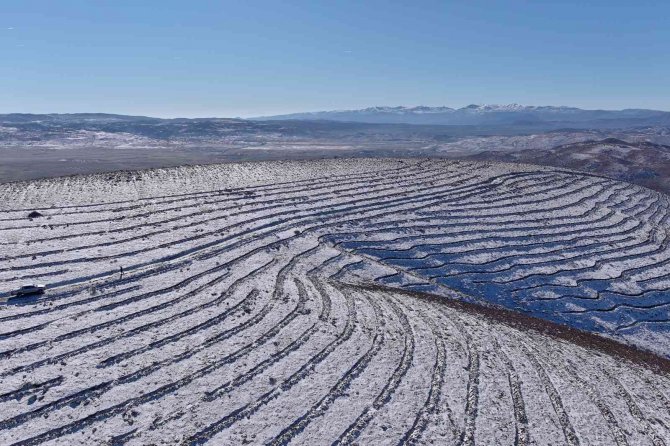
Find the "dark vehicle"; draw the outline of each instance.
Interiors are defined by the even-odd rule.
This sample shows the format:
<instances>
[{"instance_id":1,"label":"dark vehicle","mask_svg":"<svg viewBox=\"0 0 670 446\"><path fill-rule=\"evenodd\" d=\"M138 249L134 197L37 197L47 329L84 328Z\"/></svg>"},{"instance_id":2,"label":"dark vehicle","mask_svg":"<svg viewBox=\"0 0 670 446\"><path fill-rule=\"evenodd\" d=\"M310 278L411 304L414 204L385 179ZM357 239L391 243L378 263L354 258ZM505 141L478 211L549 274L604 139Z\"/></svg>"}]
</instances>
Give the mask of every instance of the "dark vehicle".
<instances>
[{"instance_id":1,"label":"dark vehicle","mask_svg":"<svg viewBox=\"0 0 670 446\"><path fill-rule=\"evenodd\" d=\"M44 294L46 289L45 285L37 284L29 284L25 285L11 293L11 297L19 297L33 295L37 295Z\"/></svg>"}]
</instances>

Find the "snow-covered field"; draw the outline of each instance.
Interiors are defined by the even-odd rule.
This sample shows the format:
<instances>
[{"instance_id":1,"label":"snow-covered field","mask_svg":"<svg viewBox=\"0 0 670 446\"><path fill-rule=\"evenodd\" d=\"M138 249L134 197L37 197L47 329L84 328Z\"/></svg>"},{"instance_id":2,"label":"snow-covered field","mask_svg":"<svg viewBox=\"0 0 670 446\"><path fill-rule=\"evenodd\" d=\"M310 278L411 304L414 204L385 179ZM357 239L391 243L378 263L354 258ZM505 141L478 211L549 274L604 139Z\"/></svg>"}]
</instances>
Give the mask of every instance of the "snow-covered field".
<instances>
[{"instance_id":1,"label":"snow-covered field","mask_svg":"<svg viewBox=\"0 0 670 446\"><path fill-rule=\"evenodd\" d=\"M0 185L0 290L5 292L31 281L48 284L47 294L0 304L0 444L293 444L670 445L670 366L670 323L669 197L640 187L559 169L523 165L425 160L355 160L232 164L95 175ZM556 322L656 352L659 356L598 350L553 332ZM35 209L43 216L26 218Z\"/></svg>"}]
</instances>

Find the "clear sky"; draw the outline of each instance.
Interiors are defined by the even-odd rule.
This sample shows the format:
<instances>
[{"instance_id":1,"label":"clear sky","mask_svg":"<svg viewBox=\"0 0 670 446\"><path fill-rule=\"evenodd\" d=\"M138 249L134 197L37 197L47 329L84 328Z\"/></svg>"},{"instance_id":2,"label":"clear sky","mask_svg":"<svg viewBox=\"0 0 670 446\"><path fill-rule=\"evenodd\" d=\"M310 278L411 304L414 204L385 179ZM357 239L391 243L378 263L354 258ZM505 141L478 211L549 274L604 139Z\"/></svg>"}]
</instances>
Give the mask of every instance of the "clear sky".
<instances>
[{"instance_id":1,"label":"clear sky","mask_svg":"<svg viewBox=\"0 0 670 446\"><path fill-rule=\"evenodd\" d=\"M447 1L357 1L61 0L0 0L0 112L105 112L159 116L249 116L300 111L358 108L374 105L443 105L458 107L474 103L518 103L532 105L569 105L587 108L649 108L670 110L670 1L621 0Z\"/></svg>"}]
</instances>

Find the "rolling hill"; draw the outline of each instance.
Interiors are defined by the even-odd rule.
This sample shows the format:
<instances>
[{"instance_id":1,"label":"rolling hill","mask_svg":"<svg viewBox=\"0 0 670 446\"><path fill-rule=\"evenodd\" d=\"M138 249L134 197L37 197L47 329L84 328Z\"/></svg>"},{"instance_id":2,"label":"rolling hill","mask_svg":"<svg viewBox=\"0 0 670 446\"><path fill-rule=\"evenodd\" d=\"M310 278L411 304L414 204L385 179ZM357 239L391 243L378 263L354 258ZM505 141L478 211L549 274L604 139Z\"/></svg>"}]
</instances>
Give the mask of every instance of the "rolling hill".
<instances>
[{"instance_id":1,"label":"rolling hill","mask_svg":"<svg viewBox=\"0 0 670 446\"><path fill-rule=\"evenodd\" d=\"M0 184L0 282L6 292L30 280L48 284L46 295L7 300L0 305L0 443L10 445L114 443L118 444L517 444L670 444L670 247L670 200L667 195L610 179L560 168L482 162L423 159L344 159L321 161L245 163L110 173Z\"/></svg>"},{"instance_id":2,"label":"rolling hill","mask_svg":"<svg viewBox=\"0 0 670 446\"><path fill-rule=\"evenodd\" d=\"M483 151L464 157L465 159L529 163L576 169L586 172L592 172L623 180L655 189L670 194L670 145L658 144L646 141L626 141L615 138L607 138L600 140L589 140L550 147L518 150L493 150Z\"/></svg>"}]
</instances>

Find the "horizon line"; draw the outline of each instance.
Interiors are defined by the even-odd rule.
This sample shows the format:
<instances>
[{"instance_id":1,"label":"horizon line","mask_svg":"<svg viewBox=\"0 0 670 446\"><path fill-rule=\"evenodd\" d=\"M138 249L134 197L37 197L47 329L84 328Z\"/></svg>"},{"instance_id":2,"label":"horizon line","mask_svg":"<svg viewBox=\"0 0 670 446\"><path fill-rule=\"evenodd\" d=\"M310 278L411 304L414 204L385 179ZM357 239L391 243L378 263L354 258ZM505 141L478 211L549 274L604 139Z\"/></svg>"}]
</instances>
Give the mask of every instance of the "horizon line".
<instances>
[{"instance_id":1,"label":"horizon line","mask_svg":"<svg viewBox=\"0 0 670 446\"><path fill-rule=\"evenodd\" d=\"M12 112L0 112L0 116L7 115L103 115L158 119L228 119L251 120L258 118L265 118L279 116L288 116L298 114L308 114L342 112L352 112L370 109L379 108L396 109L401 108L410 109L422 107L431 108L446 108L454 110L461 110L472 106L483 107L501 107L508 106L531 107L541 108L545 107L578 109L584 111L594 111L617 112L632 110L640 110L667 113L670 113L670 110L666 110L651 108L636 107L618 108L584 108L575 106L563 105L527 105L515 103L509 103L505 104L501 103L488 103L476 104L472 103L465 106L459 107L454 107L443 105L430 106L422 105L376 105L359 108L322 109L305 111L295 111L275 113L259 114L244 114L236 116L206 115L159 115L125 112L90 111L74 112L32 112L28 111Z\"/></svg>"}]
</instances>

